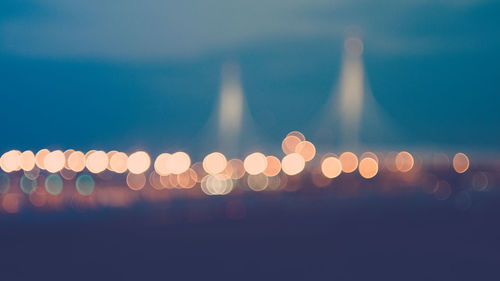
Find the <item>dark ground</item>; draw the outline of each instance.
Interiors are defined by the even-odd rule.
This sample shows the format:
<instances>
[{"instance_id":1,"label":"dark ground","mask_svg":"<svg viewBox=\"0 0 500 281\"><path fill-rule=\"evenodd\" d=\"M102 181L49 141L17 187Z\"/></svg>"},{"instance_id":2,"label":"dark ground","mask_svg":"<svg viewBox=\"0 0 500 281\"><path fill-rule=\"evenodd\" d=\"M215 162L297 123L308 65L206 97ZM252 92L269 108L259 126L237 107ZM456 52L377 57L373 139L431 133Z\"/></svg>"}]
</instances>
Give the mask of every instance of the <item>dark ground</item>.
<instances>
[{"instance_id":1,"label":"dark ground","mask_svg":"<svg viewBox=\"0 0 500 281\"><path fill-rule=\"evenodd\" d=\"M208 197L196 200L185 199L153 204L142 203L128 208L88 210L46 211L25 210L15 215L3 214L0 218L0 280L260 280L500 280L500 197L498 192L471 192L471 208L458 208L453 196L444 202L418 192L397 196L366 195L359 198L341 200L327 192L308 193L248 194L243 197Z\"/></svg>"}]
</instances>

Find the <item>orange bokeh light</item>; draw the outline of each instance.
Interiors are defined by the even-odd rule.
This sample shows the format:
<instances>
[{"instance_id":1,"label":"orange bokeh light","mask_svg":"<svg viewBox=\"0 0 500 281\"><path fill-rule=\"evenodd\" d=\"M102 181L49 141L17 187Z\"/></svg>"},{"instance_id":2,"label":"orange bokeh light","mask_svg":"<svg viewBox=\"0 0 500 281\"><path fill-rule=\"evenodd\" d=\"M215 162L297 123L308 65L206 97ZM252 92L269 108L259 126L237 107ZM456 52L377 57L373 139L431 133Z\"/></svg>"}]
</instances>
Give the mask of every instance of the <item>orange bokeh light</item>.
<instances>
[{"instance_id":1,"label":"orange bokeh light","mask_svg":"<svg viewBox=\"0 0 500 281\"><path fill-rule=\"evenodd\" d=\"M364 178L369 179L374 177L378 172L378 164L376 160L370 157L368 157L361 159L358 170L359 170L360 175Z\"/></svg>"},{"instance_id":2,"label":"orange bokeh light","mask_svg":"<svg viewBox=\"0 0 500 281\"><path fill-rule=\"evenodd\" d=\"M128 158L127 154L126 154L122 152L117 152L113 154L109 160L109 166L110 170L116 173L123 173L127 171L127 162Z\"/></svg>"},{"instance_id":3,"label":"orange bokeh light","mask_svg":"<svg viewBox=\"0 0 500 281\"><path fill-rule=\"evenodd\" d=\"M345 173L350 173L354 172L357 168L358 164L358 159L356 155L354 153L350 152L345 152L340 155L339 159L341 163L342 171Z\"/></svg>"},{"instance_id":4,"label":"orange bokeh light","mask_svg":"<svg viewBox=\"0 0 500 281\"><path fill-rule=\"evenodd\" d=\"M127 167L130 172L134 174L141 174L147 171L149 168L151 164L151 160L149 156L146 152L142 151L132 153L128 158L127 161Z\"/></svg>"},{"instance_id":5,"label":"orange bokeh light","mask_svg":"<svg viewBox=\"0 0 500 281\"><path fill-rule=\"evenodd\" d=\"M287 154L294 153L297 145L301 142L301 139L296 136L292 135L290 135L286 137L285 138L282 142L282 149L285 154Z\"/></svg>"},{"instance_id":6,"label":"orange bokeh light","mask_svg":"<svg viewBox=\"0 0 500 281\"><path fill-rule=\"evenodd\" d=\"M107 154L103 151L96 151L89 154L88 155L86 159L86 166L89 171L96 174L104 171L107 169L109 160Z\"/></svg>"},{"instance_id":7,"label":"orange bokeh light","mask_svg":"<svg viewBox=\"0 0 500 281\"><path fill-rule=\"evenodd\" d=\"M0 159L0 166L5 172L9 173L15 171L17 171L21 169L21 152L16 150L12 150L3 154Z\"/></svg>"},{"instance_id":8,"label":"orange bokeh light","mask_svg":"<svg viewBox=\"0 0 500 281\"><path fill-rule=\"evenodd\" d=\"M297 144L295 148L295 152L301 154L304 159L306 162L312 160L316 154L316 150L315 145L308 141L301 141L301 142Z\"/></svg>"},{"instance_id":9,"label":"orange bokeh light","mask_svg":"<svg viewBox=\"0 0 500 281\"><path fill-rule=\"evenodd\" d=\"M396 168L401 172L407 172L411 170L413 168L414 164L414 159L412 155L408 152L404 151L397 153L395 160Z\"/></svg>"},{"instance_id":10,"label":"orange bokeh light","mask_svg":"<svg viewBox=\"0 0 500 281\"><path fill-rule=\"evenodd\" d=\"M167 157L166 158L166 169L169 173L176 174L176 175L181 174L187 171L189 168L191 164L191 160L188 154L184 152L177 152Z\"/></svg>"},{"instance_id":11,"label":"orange bokeh light","mask_svg":"<svg viewBox=\"0 0 500 281\"><path fill-rule=\"evenodd\" d=\"M337 177L341 174L342 170L342 165L339 159L335 157L326 157L323 161L321 165L321 170L324 176L331 179Z\"/></svg>"},{"instance_id":12,"label":"orange bokeh light","mask_svg":"<svg viewBox=\"0 0 500 281\"><path fill-rule=\"evenodd\" d=\"M139 190L140 190L145 187L146 181L146 176L143 174L136 174L131 172L127 174L127 176L126 181L129 188L136 191Z\"/></svg>"},{"instance_id":13,"label":"orange bokeh light","mask_svg":"<svg viewBox=\"0 0 500 281\"><path fill-rule=\"evenodd\" d=\"M256 175L262 173L267 167L267 160L265 155L261 153L257 152L256 152L247 156L244 161L244 167L246 172L251 175Z\"/></svg>"},{"instance_id":14,"label":"orange bokeh light","mask_svg":"<svg viewBox=\"0 0 500 281\"><path fill-rule=\"evenodd\" d=\"M294 136L298 138L299 138L300 141L305 141L306 139L305 137L301 132L297 131L293 131L289 133L288 132L287 136Z\"/></svg>"},{"instance_id":15,"label":"orange bokeh light","mask_svg":"<svg viewBox=\"0 0 500 281\"><path fill-rule=\"evenodd\" d=\"M218 174L224 171L226 167L227 163L227 159L226 158L222 153L218 152L214 152L210 154L209 154L204 158L203 163L203 167L205 171L209 174Z\"/></svg>"},{"instance_id":16,"label":"orange bokeh light","mask_svg":"<svg viewBox=\"0 0 500 281\"><path fill-rule=\"evenodd\" d=\"M38 151L35 156L35 160L36 166L37 166L41 169L45 169L44 162L45 157L51 152L47 149L43 149L39 151Z\"/></svg>"},{"instance_id":17,"label":"orange bokeh light","mask_svg":"<svg viewBox=\"0 0 500 281\"><path fill-rule=\"evenodd\" d=\"M84 169L86 164L85 161L85 155L80 151L76 151L72 153L71 154L68 158L68 167L75 172L79 172L83 170Z\"/></svg>"},{"instance_id":18,"label":"orange bokeh light","mask_svg":"<svg viewBox=\"0 0 500 281\"><path fill-rule=\"evenodd\" d=\"M26 171L32 171L35 166L35 156L33 152L28 150L23 152L20 157L21 157L21 161L20 165L23 170Z\"/></svg>"},{"instance_id":19,"label":"orange bokeh light","mask_svg":"<svg viewBox=\"0 0 500 281\"><path fill-rule=\"evenodd\" d=\"M266 157L267 163L267 167L263 172L266 176L271 177L277 175L281 170L281 163L279 159L277 157L273 156L268 156Z\"/></svg>"},{"instance_id":20,"label":"orange bokeh light","mask_svg":"<svg viewBox=\"0 0 500 281\"><path fill-rule=\"evenodd\" d=\"M453 161L453 166L454 170L458 173L465 173L468 169L470 164L469 162L469 158L463 153L458 153L454 156Z\"/></svg>"},{"instance_id":21,"label":"orange bokeh light","mask_svg":"<svg viewBox=\"0 0 500 281\"><path fill-rule=\"evenodd\" d=\"M305 166L305 161L303 157L300 154L296 153L291 153L287 155L282 159L282 168L283 172L289 175L294 175L298 174L303 171L303 170Z\"/></svg>"},{"instance_id":22,"label":"orange bokeh light","mask_svg":"<svg viewBox=\"0 0 500 281\"><path fill-rule=\"evenodd\" d=\"M65 164L65 157L64 153L60 150L56 150L49 153L44 159L44 166L47 171L51 173L56 173L63 169Z\"/></svg>"},{"instance_id":23,"label":"orange bokeh light","mask_svg":"<svg viewBox=\"0 0 500 281\"><path fill-rule=\"evenodd\" d=\"M244 176L245 172L244 164L242 160L238 159L235 158L228 161L227 166L224 172L226 174L232 179L240 179Z\"/></svg>"}]
</instances>

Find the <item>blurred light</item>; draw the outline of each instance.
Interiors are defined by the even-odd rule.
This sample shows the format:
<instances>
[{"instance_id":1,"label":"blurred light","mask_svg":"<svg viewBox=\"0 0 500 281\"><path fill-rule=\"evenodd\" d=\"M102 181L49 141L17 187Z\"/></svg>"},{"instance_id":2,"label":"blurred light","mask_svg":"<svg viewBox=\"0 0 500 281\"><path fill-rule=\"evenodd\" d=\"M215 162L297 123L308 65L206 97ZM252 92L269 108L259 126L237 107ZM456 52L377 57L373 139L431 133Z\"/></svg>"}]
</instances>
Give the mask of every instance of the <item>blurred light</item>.
<instances>
[{"instance_id":1,"label":"blurred light","mask_svg":"<svg viewBox=\"0 0 500 281\"><path fill-rule=\"evenodd\" d=\"M301 138L300 140L297 136L292 135L285 137L285 138L282 142L282 149L285 154L287 154L294 153L297 145L301 142Z\"/></svg>"},{"instance_id":2,"label":"blurred light","mask_svg":"<svg viewBox=\"0 0 500 281\"><path fill-rule=\"evenodd\" d=\"M95 187L95 183L91 175L83 174L77 178L75 185L78 192L78 193L82 195L87 196L91 195L93 192Z\"/></svg>"},{"instance_id":3,"label":"blurred light","mask_svg":"<svg viewBox=\"0 0 500 281\"><path fill-rule=\"evenodd\" d=\"M187 171L189 168L191 164L191 160L188 154L184 152L177 152L173 154L166 158L166 168L169 173L176 174L176 175L181 174Z\"/></svg>"},{"instance_id":4,"label":"blurred light","mask_svg":"<svg viewBox=\"0 0 500 281\"><path fill-rule=\"evenodd\" d=\"M290 153L283 158L282 163L282 171L289 175L295 175L303 171L303 170L305 166L305 161L303 157L300 154L296 153Z\"/></svg>"},{"instance_id":5,"label":"blurred light","mask_svg":"<svg viewBox=\"0 0 500 281\"><path fill-rule=\"evenodd\" d=\"M28 150L23 152L20 157L21 157L21 164L20 162L21 169L23 169L25 171L30 171L34 169L35 165L35 156L33 152Z\"/></svg>"},{"instance_id":6,"label":"blurred light","mask_svg":"<svg viewBox=\"0 0 500 281\"><path fill-rule=\"evenodd\" d=\"M3 154L0 159L0 166L5 172L9 173L15 171L17 171L21 169L21 152L16 150L12 150Z\"/></svg>"},{"instance_id":7,"label":"blurred light","mask_svg":"<svg viewBox=\"0 0 500 281\"><path fill-rule=\"evenodd\" d=\"M335 157L328 157L323 160L323 161L321 165L321 170L324 176L328 178L334 178L339 176L342 171L342 165L339 159Z\"/></svg>"},{"instance_id":8,"label":"blurred light","mask_svg":"<svg viewBox=\"0 0 500 281\"><path fill-rule=\"evenodd\" d=\"M468 170L469 166L469 158L463 153L458 153L454 156L453 161L453 166L454 170L458 173L464 173Z\"/></svg>"},{"instance_id":9,"label":"blurred light","mask_svg":"<svg viewBox=\"0 0 500 281\"><path fill-rule=\"evenodd\" d=\"M20 180L20 182L19 184L21 189L25 194L29 194L33 192L36 189L37 185L37 180L33 180L29 179L24 175L23 175Z\"/></svg>"},{"instance_id":10,"label":"blurred light","mask_svg":"<svg viewBox=\"0 0 500 281\"><path fill-rule=\"evenodd\" d=\"M110 170L116 173L123 173L127 171L127 164L128 158L127 154L126 154L122 152L117 152L113 154L109 160L109 166Z\"/></svg>"},{"instance_id":11,"label":"blurred light","mask_svg":"<svg viewBox=\"0 0 500 281\"><path fill-rule=\"evenodd\" d=\"M228 161L225 172L227 172L229 177L235 180L240 179L244 176L245 172L244 164L242 160L238 159L232 159Z\"/></svg>"},{"instance_id":12,"label":"blurred light","mask_svg":"<svg viewBox=\"0 0 500 281\"><path fill-rule=\"evenodd\" d=\"M368 157L362 159L359 164L359 172L362 177L368 179L373 178L378 172L378 164L376 160L372 158Z\"/></svg>"},{"instance_id":13,"label":"blurred light","mask_svg":"<svg viewBox=\"0 0 500 281\"><path fill-rule=\"evenodd\" d=\"M199 183L207 174L203 167L203 165L201 162L197 162L193 164L191 168L196 174L197 176L197 182ZM242 164L241 166L243 166Z\"/></svg>"},{"instance_id":14,"label":"blurred light","mask_svg":"<svg viewBox=\"0 0 500 281\"><path fill-rule=\"evenodd\" d=\"M69 149L65 151L64 150L65 162L64 168L68 170L72 170L71 169L69 166L69 157L74 151L73 149Z\"/></svg>"},{"instance_id":15,"label":"blurred light","mask_svg":"<svg viewBox=\"0 0 500 281\"><path fill-rule=\"evenodd\" d=\"M268 185L267 190L271 191L275 191L279 189L280 189L281 182L281 178L280 175L278 175L274 176L268 177ZM285 175L282 176L286 177Z\"/></svg>"},{"instance_id":16,"label":"blurred light","mask_svg":"<svg viewBox=\"0 0 500 281\"><path fill-rule=\"evenodd\" d=\"M115 150L111 150L113 151L110 151L106 153L108 160L108 164L107 169L111 171L112 171L111 164L111 162L110 164L112 156L116 154L117 153L119 152Z\"/></svg>"},{"instance_id":17,"label":"blurred light","mask_svg":"<svg viewBox=\"0 0 500 281\"><path fill-rule=\"evenodd\" d=\"M251 174L247 177L247 181L248 187L254 191L261 191L265 189L268 185L269 181L267 176L263 174Z\"/></svg>"},{"instance_id":18,"label":"blurred light","mask_svg":"<svg viewBox=\"0 0 500 281\"><path fill-rule=\"evenodd\" d=\"M152 171L149 176L149 182L150 184L154 189L161 190L164 188L161 181L161 177L156 171Z\"/></svg>"},{"instance_id":19,"label":"blurred light","mask_svg":"<svg viewBox=\"0 0 500 281\"><path fill-rule=\"evenodd\" d=\"M53 151L46 155L44 159L44 166L47 171L51 173L56 173L63 169L65 164L65 158L64 153L60 150L55 150L57 151Z\"/></svg>"},{"instance_id":20,"label":"blurred light","mask_svg":"<svg viewBox=\"0 0 500 281\"><path fill-rule=\"evenodd\" d=\"M244 161L244 167L247 173L251 175L256 175L262 173L267 167L267 160L265 155L261 153L257 152L256 152L247 156Z\"/></svg>"},{"instance_id":21,"label":"blurred light","mask_svg":"<svg viewBox=\"0 0 500 281\"><path fill-rule=\"evenodd\" d=\"M411 170L413 168L414 164L414 159L412 155L408 152L404 151L398 153L395 159L395 164L397 169L401 172L407 172Z\"/></svg>"},{"instance_id":22,"label":"blurred light","mask_svg":"<svg viewBox=\"0 0 500 281\"><path fill-rule=\"evenodd\" d=\"M129 188L136 191L143 189L146 183L146 178L144 174L137 174L130 172L127 174L126 181L126 182Z\"/></svg>"},{"instance_id":23,"label":"blurred light","mask_svg":"<svg viewBox=\"0 0 500 281\"><path fill-rule=\"evenodd\" d=\"M209 174L202 179L201 184L201 188L204 193L208 195L225 195L231 192L233 188L233 181L225 175L217 174Z\"/></svg>"},{"instance_id":24,"label":"blurred light","mask_svg":"<svg viewBox=\"0 0 500 281\"><path fill-rule=\"evenodd\" d=\"M20 195L16 194L6 194L2 199L2 206L5 211L9 213L17 213L20 209Z\"/></svg>"},{"instance_id":25,"label":"blurred light","mask_svg":"<svg viewBox=\"0 0 500 281\"><path fill-rule=\"evenodd\" d=\"M219 152L213 152L205 157L203 161L203 167L205 171L209 174L218 174L224 171L226 167L227 163L226 157L221 153Z\"/></svg>"},{"instance_id":26,"label":"blurred light","mask_svg":"<svg viewBox=\"0 0 500 281\"><path fill-rule=\"evenodd\" d=\"M351 173L355 171L358 165L358 159L356 155L354 153L350 152L345 152L340 155L339 159L341 164L342 170L345 173Z\"/></svg>"},{"instance_id":27,"label":"blurred light","mask_svg":"<svg viewBox=\"0 0 500 281\"><path fill-rule=\"evenodd\" d=\"M370 158L374 159L377 163L378 165L379 163L379 159L377 155L375 153L371 152L365 152L361 154L360 159L366 158Z\"/></svg>"},{"instance_id":28,"label":"blurred light","mask_svg":"<svg viewBox=\"0 0 500 281\"><path fill-rule=\"evenodd\" d=\"M195 172L191 169L188 170L178 175L177 176L177 181L180 187L185 188L191 188L195 186L196 184L196 179L197 177Z\"/></svg>"},{"instance_id":29,"label":"blurred light","mask_svg":"<svg viewBox=\"0 0 500 281\"><path fill-rule=\"evenodd\" d=\"M35 166L32 170L28 171L24 171L24 175L28 178L32 180L34 180L38 178L40 173L40 168L39 168Z\"/></svg>"},{"instance_id":30,"label":"blurred light","mask_svg":"<svg viewBox=\"0 0 500 281\"><path fill-rule=\"evenodd\" d=\"M301 142L297 144L295 148L295 152L301 154L304 159L306 162L312 160L314 157L316 153L316 149L314 145L311 142L307 141L301 141Z\"/></svg>"},{"instance_id":31,"label":"blurred light","mask_svg":"<svg viewBox=\"0 0 500 281\"><path fill-rule=\"evenodd\" d=\"M101 173L102 172L106 170L108 166L108 158L107 154L103 151L95 151L87 155L86 162L86 166L89 171L95 174Z\"/></svg>"},{"instance_id":32,"label":"blurred light","mask_svg":"<svg viewBox=\"0 0 500 281\"><path fill-rule=\"evenodd\" d=\"M391 151L385 154L384 157L383 162L385 166L385 168L391 172L398 172L398 167L397 169L395 158L396 160L397 152L393 151Z\"/></svg>"},{"instance_id":33,"label":"blurred light","mask_svg":"<svg viewBox=\"0 0 500 281\"><path fill-rule=\"evenodd\" d=\"M267 166L263 173L267 176L270 177L272 177L278 174L281 170L281 163L279 159L277 157L273 156L267 156L266 158L267 162Z\"/></svg>"},{"instance_id":34,"label":"blurred light","mask_svg":"<svg viewBox=\"0 0 500 281\"><path fill-rule=\"evenodd\" d=\"M59 175L55 174L50 174L45 180L45 188L48 193L52 195L57 195L61 193L63 188L63 181Z\"/></svg>"},{"instance_id":35,"label":"blurred light","mask_svg":"<svg viewBox=\"0 0 500 281\"><path fill-rule=\"evenodd\" d=\"M51 152L47 149L43 149L39 151L38 151L35 156L35 162L38 167L43 170L45 169L44 162L45 157Z\"/></svg>"},{"instance_id":36,"label":"blurred light","mask_svg":"<svg viewBox=\"0 0 500 281\"><path fill-rule=\"evenodd\" d=\"M298 138L299 138L300 141L305 141L306 139L305 137L301 132L297 131L293 131L289 133L288 132L287 136L294 136Z\"/></svg>"},{"instance_id":37,"label":"blurred light","mask_svg":"<svg viewBox=\"0 0 500 281\"><path fill-rule=\"evenodd\" d=\"M160 175L165 176L169 174L170 173L168 168L167 163L168 160L171 156L171 154L167 153L160 153L162 154L158 155L154 163L154 170Z\"/></svg>"},{"instance_id":38,"label":"blurred light","mask_svg":"<svg viewBox=\"0 0 500 281\"><path fill-rule=\"evenodd\" d=\"M447 182L442 180L437 183L436 189L434 193L434 197L439 200L445 200L449 198L452 192L452 190L450 184Z\"/></svg>"},{"instance_id":39,"label":"blurred light","mask_svg":"<svg viewBox=\"0 0 500 281\"><path fill-rule=\"evenodd\" d=\"M44 189L37 189L29 195L29 200L32 204L33 206L40 207L44 206L47 202L46 193L42 190Z\"/></svg>"},{"instance_id":40,"label":"blurred light","mask_svg":"<svg viewBox=\"0 0 500 281\"><path fill-rule=\"evenodd\" d=\"M489 182L487 174L483 172L478 172L476 173L475 173L472 179L472 183L474 190L481 191L483 191L487 189Z\"/></svg>"},{"instance_id":41,"label":"blurred light","mask_svg":"<svg viewBox=\"0 0 500 281\"><path fill-rule=\"evenodd\" d=\"M4 194L7 193L10 188L10 179L8 175L3 173L0 173L0 194Z\"/></svg>"},{"instance_id":42,"label":"blurred light","mask_svg":"<svg viewBox=\"0 0 500 281\"><path fill-rule=\"evenodd\" d=\"M63 179L64 178L66 180L71 180L75 178L76 174L77 173L72 170L68 170L70 169L63 168L59 173Z\"/></svg>"},{"instance_id":43,"label":"blurred light","mask_svg":"<svg viewBox=\"0 0 500 281\"><path fill-rule=\"evenodd\" d=\"M136 174L141 174L145 172L149 169L151 162L149 155L145 152L143 151L139 151L134 153L129 156L127 162L127 166L130 172Z\"/></svg>"},{"instance_id":44,"label":"blurred light","mask_svg":"<svg viewBox=\"0 0 500 281\"><path fill-rule=\"evenodd\" d=\"M86 164L85 161L85 155L80 151L76 151L72 153L71 153L68 159L68 167L75 172L80 172L84 170Z\"/></svg>"}]
</instances>

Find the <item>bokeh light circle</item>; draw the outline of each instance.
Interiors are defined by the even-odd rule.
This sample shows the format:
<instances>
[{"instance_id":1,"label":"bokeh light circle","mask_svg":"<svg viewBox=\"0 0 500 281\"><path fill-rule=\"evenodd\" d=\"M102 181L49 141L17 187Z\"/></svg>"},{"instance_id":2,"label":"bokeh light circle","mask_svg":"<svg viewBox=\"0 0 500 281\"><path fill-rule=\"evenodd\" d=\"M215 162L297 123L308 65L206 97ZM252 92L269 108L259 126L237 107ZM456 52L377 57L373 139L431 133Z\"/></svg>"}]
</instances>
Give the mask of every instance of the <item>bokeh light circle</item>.
<instances>
[{"instance_id":1,"label":"bokeh light circle","mask_svg":"<svg viewBox=\"0 0 500 281\"><path fill-rule=\"evenodd\" d=\"M59 175L55 174L50 174L52 175L47 176L45 180L45 188L48 193L52 195L57 195L61 193L63 189L63 181Z\"/></svg>"},{"instance_id":2,"label":"bokeh light circle","mask_svg":"<svg viewBox=\"0 0 500 281\"><path fill-rule=\"evenodd\" d=\"M203 163L203 167L208 174L218 174L224 171L226 167L227 163L227 159L226 158L222 153L218 152L214 152L209 154L204 158Z\"/></svg>"},{"instance_id":3,"label":"bokeh light circle","mask_svg":"<svg viewBox=\"0 0 500 281\"><path fill-rule=\"evenodd\" d=\"M44 159L44 166L47 171L51 173L56 173L63 169L65 164L65 157L64 153L60 150L55 150L46 155Z\"/></svg>"},{"instance_id":4,"label":"bokeh light circle","mask_svg":"<svg viewBox=\"0 0 500 281\"><path fill-rule=\"evenodd\" d=\"M80 172L84 170L86 165L84 153L80 151L76 151L72 153L71 153L69 157L68 158L68 166L72 171L76 172Z\"/></svg>"},{"instance_id":5,"label":"bokeh light circle","mask_svg":"<svg viewBox=\"0 0 500 281\"><path fill-rule=\"evenodd\" d=\"M305 166L305 161L303 157L300 154L296 153L291 153L287 155L282 159L282 168L283 172L289 175L294 175L298 174L304 170Z\"/></svg>"},{"instance_id":6,"label":"bokeh light circle","mask_svg":"<svg viewBox=\"0 0 500 281\"><path fill-rule=\"evenodd\" d=\"M358 164L358 159L356 155L354 153L350 152L345 152L340 155L339 159L341 163L343 173L350 173L354 172L357 168Z\"/></svg>"},{"instance_id":7,"label":"bokeh light circle","mask_svg":"<svg viewBox=\"0 0 500 281\"><path fill-rule=\"evenodd\" d=\"M413 168L414 164L414 159L412 155L408 152L404 151L397 153L395 160L395 163L396 167L399 171L403 173L408 172Z\"/></svg>"},{"instance_id":8,"label":"bokeh light circle","mask_svg":"<svg viewBox=\"0 0 500 281\"><path fill-rule=\"evenodd\" d=\"M0 158L0 166L5 172L9 173L15 171L17 171L21 169L21 152L17 150L12 150L3 154Z\"/></svg>"},{"instance_id":9,"label":"bokeh light circle","mask_svg":"<svg viewBox=\"0 0 500 281\"><path fill-rule=\"evenodd\" d=\"M110 158L109 163L109 167L113 172L118 173L123 173L127 171L127 162L128 158L127 154L126 154L122 152L115 152Z\"/></svg>"},{"instance_id":10,"label":"bokeh light circle","mask_svg":"<svg viewBox=\"0 0 500 281\"><path fill-rule=\"evenodd\" d=\"M465 173L468 169L470 164L469 163L469 158L463 153L458 153L454 156L453 161L453 166L454 170L458 173Z\"/></svg>"},{"instance_id":11,"label":"bokeh light circle","mask_svg":"<svg viewBox=\"0 0 500 281\"><path fill-rule=\"evenodd\" d=\"M324 176L331 179L337 177L341 174L342 170L342 165L339 159L335 157L327 157L322 161L321 166L321 170Z\"/></svg>"},{"instance_id":12,"label":"bokeh light circle","mask_svg":"<svg viewBox=\"0 0 500 281\"><path fill-rule=\"evenodd\" d=\"M142 151L138 151L131 154L128 158L127 162L127 166L130 172L136 174L141 174L147 171L149 168L151 164L151 160L149 156L146 152Z\"/></svg>"},{"instance_id":13,"label":"bokeh light circle","mask_svg":"<svg viewBox=\"0 0 500 281\"><path fill-rule=\"evenodd\" d=\"M176 175L181 174L185 172L189 169L191 164L191 160L188 154L184 152L178 152L174 153L169 157L167 159L166 165L169 172Z\"/></svg>"},{"instance_id":14,"label":"bokeh light circle","mask_svg":"<svg viewBox=\"0 0 500 281\"><path fill-rule=\"evenodd\" d=\"M262 191L264 190L268 187L269 181L267 176L263 174L258 174L254 175L250 174L247 178L247 181L248 187L254 191Z\"/></svg>"},{"instance_id":15,"label":"bokeh light circle","mask_svg":"<svg viewBox=\"0 0 500 281\"><path fill-rule=\"evenodd\" d=\"M297 144L295 148L295 152L301 154L304 159L306 162L311 160L315 157L316 153L316 150L315 145L308 141L301 141L301 142Z\"/></svg>"},{"instance_id":16,"label":"bokeh light circle","mask_svg":"<svg viewBox=\"0 0 500 281\"><path fill-rule=\"evenodd\" d=\"M89 153L86 159L86 166L89 171L95 174L101 173L107 169L109 160L107 155L106 152L102 151L96 151Z\"/></svg>"},{"instance_id":17,"label":"bokeh light circle","mask_svg":"<svg viewBox=\"0 0 500 281\"><path fill-rule=\"evenodd\" d=\"M26 194L30 194L35 191L35 190L37 186L37 180L32 180L23 175L20 180L20 187L22 191Z\"/></svg>"},{"instance_id":18,"label":"bokeh light circle","mask_svg":"<svg viewBox=\"0 0 500 281\"><path fill-rule=\"evenodd\" d=\"M281 163L279 159L277 157L273 156L267 156L266 158L267 162L267 166L263 173L267 176L270 177L272 177L278 174L281 170Z\"/></svg>"},{"instance_id":19,"label":"bokeh light circle","mask_svg":"<svg viewBox=\"0 0 500 281\"><path fill-rule=\"evenodd\" d=\"M86 196L88 196L92 194L95 188L95 184L94 180L91 175L85 174L81 174L77 179L75 184L77 190L79 194Z\"/></svg>"},{"instance_id":20,"label":"bokeh light circle","mask_svg":"<svg viewBox=\"0 0 500 281\"><path fill-rule=\"evenodd\" d=\"M267 167L267 160L265 155L261 153L257 152L256 152L247 156L244 161L244 167L246 172L251 175L256 175L262 173Z\"/></svg>"},{"instance_id":21,"label":"bokeh light circle","mask_svg":"<svg viewBox=\"0 0 500 281\"><path fill-rule=\"evenodd\" d=\"M24 151L21 155L21 161L20 165L23 170L26 171L30 171L34 169L36 163L35 162L35 154L31 151L27 150L29 151Z\"/></svg>"},{"instance_id":22,"label":"bokeh light circle","mask_svg":"<svg viewBox=\"0 0 500 281\"><path fill-rule=\"evenodd\" d=\"M369 179L375 177L375 176L378 172L378 164L376 160L372 158L368 157L361 159L358 169L360 174L363 178Z\"/></svg>"}]
</instances>

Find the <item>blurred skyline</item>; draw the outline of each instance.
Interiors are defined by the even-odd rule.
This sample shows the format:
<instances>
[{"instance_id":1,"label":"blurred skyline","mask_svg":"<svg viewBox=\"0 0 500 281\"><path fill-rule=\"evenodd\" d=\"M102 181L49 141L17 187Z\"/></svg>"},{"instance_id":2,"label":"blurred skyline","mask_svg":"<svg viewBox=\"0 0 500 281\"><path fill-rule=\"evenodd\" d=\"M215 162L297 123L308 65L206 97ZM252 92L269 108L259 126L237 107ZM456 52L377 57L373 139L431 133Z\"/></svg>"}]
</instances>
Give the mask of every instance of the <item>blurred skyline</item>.
<instances>
[{"instance_id":1,"label":"blurred skyline","mask_svg":"<svg viewBox=\"0 0 500 281\"><path fill-rule=\"evenodd\" d=\"M278 150L282 139L290 130L301 130L314 142L323 142L314 138L325 106L338 89L341 78L344 38L353 33L363 39L364 82L378 117L388 129L381 132L369 122L374 116L368 111L361 117L360 142L367 147L416 147L475 150L498 150L500 115L496 112L500 101L498 81L500 57L497 51L500 41L496 35L500 24L496 19L500 6L497 1L386 1L382 4L365 1L268 1L264 2L244 1L236 5L230 1L196 1L188 3L169 1L88 1L70 2L59 0L22 2L8 0L0 2L0 79L2 134L0 149L79 148L119 149L124 150L141 148L154 152L180 149L196 153L212 137L217 137L210 122L217 114L222 66L229 62L239 65L241 86L252 127L258 137L255 144L264 150ZM329 149L339 144L334 140Z\"/></svg>"}]
</instances>

